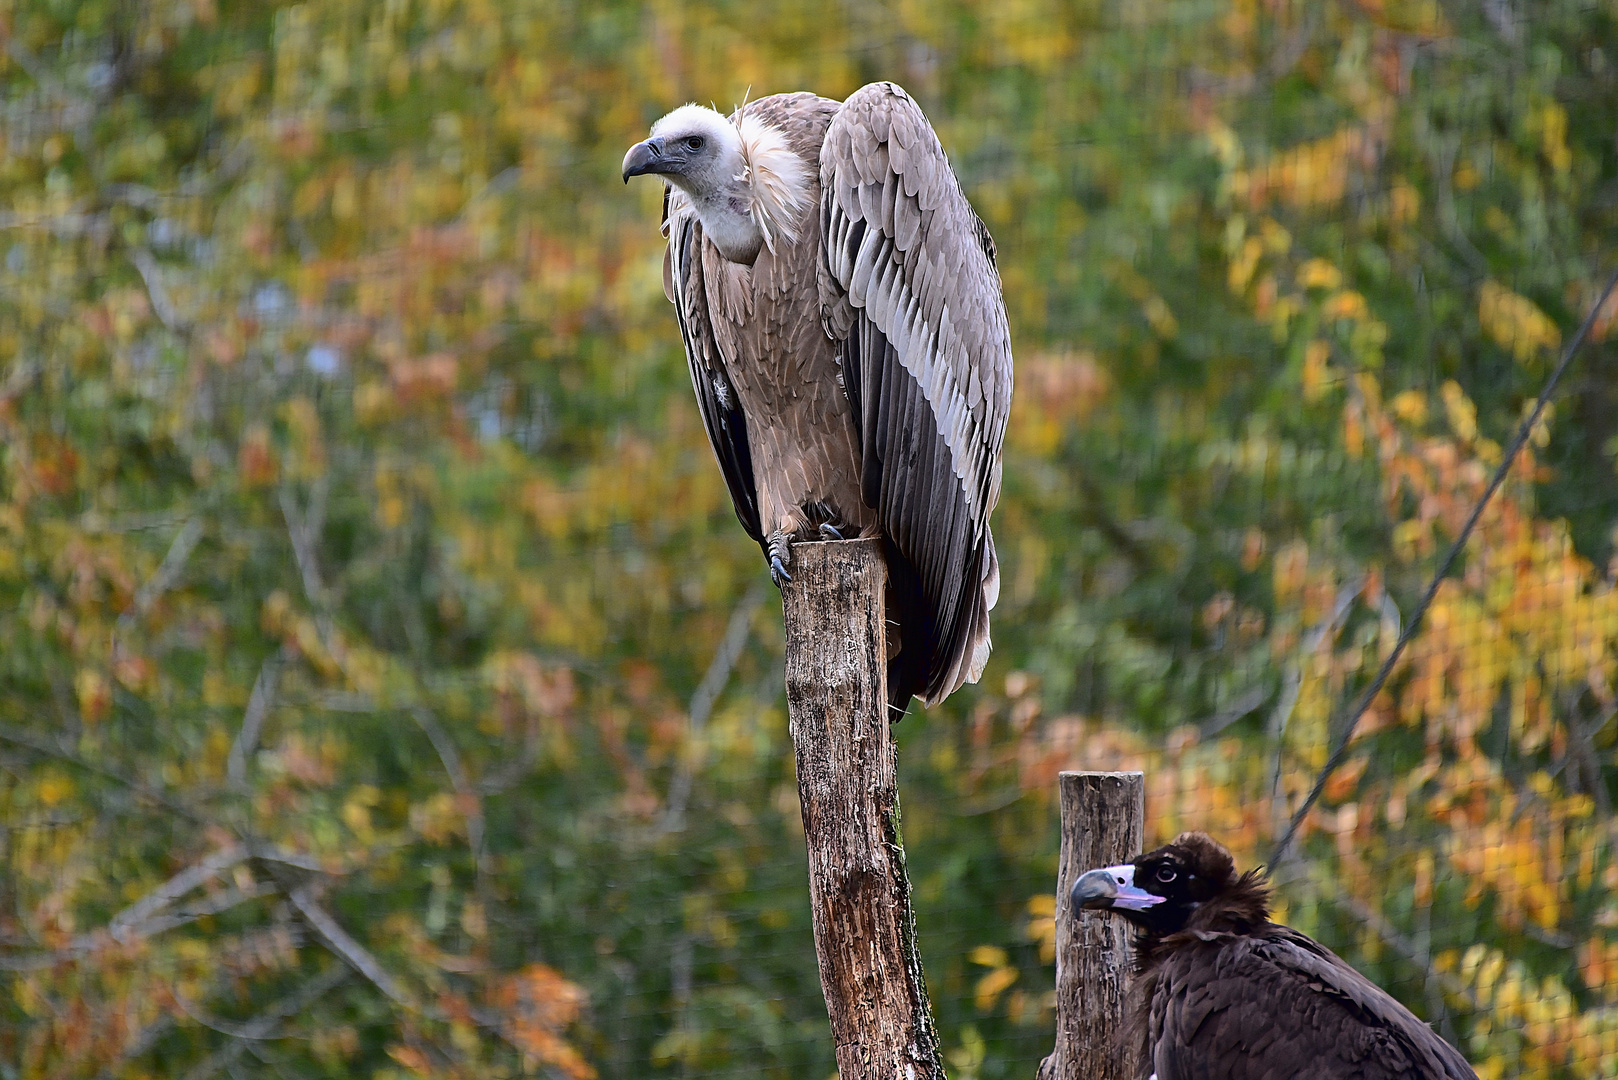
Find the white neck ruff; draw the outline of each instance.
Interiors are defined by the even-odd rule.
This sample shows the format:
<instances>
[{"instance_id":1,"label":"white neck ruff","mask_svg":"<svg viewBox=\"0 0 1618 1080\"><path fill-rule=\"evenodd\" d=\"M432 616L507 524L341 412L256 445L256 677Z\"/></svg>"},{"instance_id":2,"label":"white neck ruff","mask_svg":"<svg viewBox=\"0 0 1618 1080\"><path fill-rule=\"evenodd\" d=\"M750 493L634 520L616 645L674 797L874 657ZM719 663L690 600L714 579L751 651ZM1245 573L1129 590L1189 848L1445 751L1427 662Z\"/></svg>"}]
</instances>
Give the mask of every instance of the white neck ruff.
<instances>
[{"instance_id":1,"label":"white neck ruff","mask_svg":"<svg viewBox=\"0 0 1618 1080\"><path fill-rule=\"evenodd\" d=\"M764 245L775 255L778 243L795 244L800 237L800 226L809 201L809 168L800 156L790 148L782 132L756 116L744 114L734 120L741 145L742 170L734 179L745 186L748 198L748 214L761 234Z\"/></svg>"}]
</instances>

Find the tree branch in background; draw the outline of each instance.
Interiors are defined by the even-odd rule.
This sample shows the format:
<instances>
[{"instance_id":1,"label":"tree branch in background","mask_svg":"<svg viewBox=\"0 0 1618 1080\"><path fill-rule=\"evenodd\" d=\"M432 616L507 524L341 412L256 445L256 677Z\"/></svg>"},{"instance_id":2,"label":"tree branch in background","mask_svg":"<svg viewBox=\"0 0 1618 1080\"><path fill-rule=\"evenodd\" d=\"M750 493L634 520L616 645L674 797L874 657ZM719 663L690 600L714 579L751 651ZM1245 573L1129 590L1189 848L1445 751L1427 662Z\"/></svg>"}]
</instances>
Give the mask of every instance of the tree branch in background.
<instances>
[{"instance_id":1,"label":"tree branch in background","mask_svg":"<svg viewBox=\"0 0 1618 1080\"><path fill-rule=\"evenodd\" d=\"M234 788L243 789L247 787L246 768L247 760L256 747L265 721L273 705L278 687L281 668L284 661L284 651L271 654L262 663L252 689L241 726L229 752L227 760L227 779Z\"/></svg>"},{"instance_id":2,"label":"tree branch in background","mask_svg":"<svg viewBox=\"0 0 1618 1080\"><path fill-rule=\"evenodd\" d=\"M1362 923L1398 954L1422 970L1426 981L1441 986L1443 990L1460 1000L1472 1011L1485 1011L1471 988L1451 976L1432 968L1429 951L1420 947L1364 902L1342 888L1312 864L1300 864L1304 866L1300 881L1320 899L1338 907Z\"/></svg>"},{"instance_id":3,"label":"tree branch in background","mask_svg":"<svg viewBox=\"0 0 1618 1080\"><path fill-rule=\"evenodd\" d=\"M1087 473L1080 471L1076 474L1083 500L1083 512L1109 542L1127 558L1138 574L1146 574L1153 569L1152 556L1138 541L1125 530L1108 509L1105 494Z\"/></svg>"},{"instance_id":4,"label":"tree branch in background","mask_svg":"<svg viewBox=\"0 0 1618 1080\"><path fill-rule=\"evenodd\" d=\"M470 782L452 739L433 713L423 705L417 704L410 708L411 715L433 745L448 775L467 823L468 839L481 885L485 875L485 828L481 799L478 792Z\"/></svg>"},{"instance_id":5,"label":"tree branch in background","mask_svg":"<svg viewBox=\"0 0 1618 1080\"><path fill-rule=\"evenodd\" d=\"M138 271L144 283L154 311L165 327L173 333L184 334L189 326L181 317L161 280L161 270L152 254L143 247L136 247L129 252L130 259Z\"/></svg>"},{"instance_id":6,"label":"tree branch in background","mask_svg":"<svg viewBox=\"0 0 1618 1080\"><path fill-rule=\"evenodd\" d=\"M119 615L116 631L121 635L127 633L137 620L145 616L158 599L172 587L180 576L188 559L203 535L204 527L200 517L193 517L184 524L176 535L162 561L150 577L139 587L129 609Z\"/></svg>"},{"instance_id":7,"label":"tree branch in background","mask_svg":"<svg viewBox=\"0 0 1618 1080\"><path fill-rule=\"evenodd\" d=\"M91 763L76 753L53 746L31 735L0 724L0 740L73 765L78 768L122 785L141 797L157 804L195 823L202 824L208 823L202 815L167 795L119 772Z\"/></svg>"},{"instance_id":8,"label":"tree branch in background","mask_svg":"<svg viewBox=\"0 0 1618 1080\"><path fill-rule=\"evenodd\" d=\"M753 617L767 595L761 580L755 580L733 611L724 634L711 662L693 694L688 707L688 723L685 753L680 756L670 787L662 827L666 831L681 831L685 825L685 815L701 754L700 740L714 705L727 684L747 641Z\"/></svg>"},{"instance_id":9,"label":"tree branch in background","mask_svg":"<svg viewBox=\"0 0 1618 1080\"><path fill-rule=\"evenodd\" d=\"M1268 696L1268 690L1261 685L1251 687L1227 707L1205 720L1201 726L1200 737L1205 739L1215 737L1226 728L1256 711L1264 702Z\"/></svg>"},{"instance_id":10,"label":"tree branch in background","mask_svg":"<svg viewBox=\"0 0 1618 1080\"><path fill-rule=\"evenodd\" d=\"M249 859L252 853L247 846L237 845L215 852L192 866L170 878L138 901L116 914L108 924L107 930L115 940L122 942L130 939L132 930L162 909L209 880Z\"/></svg>"},{"instance_id":11,"label":"tree branch in background","mask_svg":"<svg viewBox=\"0 0 1618 1080\"><path fill-rule=\"evenodd\" d=\"M273 886L256 884L230 888L168 916L160 913L195 889L250 859L273 863L306 872L319 872L322 866L310 857L263 845L238 844L219 850L163 882L148 894L115 915L104 928L78 935L61 947L45 951L0 957L0 970L22 971L39 970L89 954L109 941L127 945L277 891Z\"/></svg>"},{"instance_id":12,"label":"tree branch in background","mask_svg":"<svg viewBox=\"0 0 1618 1080\"><path fill-rule=\"evenodd\" d=\"M290 902L328 948L397 1005L413 1009L417 1007L411 997L371 953L340 926L332 915L323 909L316 900L314 885L305 884L287 892Z\"/></svg>"},{"instance_id":13,"label":"tree branch in background","mask_svg":"<svg viewBox=\"0 0 1618 1080\"><path fill-rule=\"evenodd\" d=\"M227 1070L253 1041L277 1037L283 1021L301 1012L325 994L340 985L351 976L350 970L340 964L334 964L324 972L305 983L292 993L278 1000L248 1022L226 1024L216 1021L209 1023L195 1015L183 998L176 996L182 1008L196 1021L230 1036L230 1042L201 1060L184 1074L183 1080L207 1080L221 1070Z\"/></svg>"},{"instance_id":14,"label":"tree branch in background","mask_svg":"<svg viewBox=\"0 0 1618 1080\"><path fill-rule=\"evenodd\" d=\"M1286 729L1301 691L1301 665L1329 638L1333 638L1347 615L1354 599L1364 587L1364 577L1355 577L1341 587L1330 612L1306 634L1296 654L1297 659L1287 667L1281 695L1271 716L1269 736L1273 743L1273 760L1271 774L1271 793L1274 828L1278 831L1283 828L1286 817L1286 805L1281 783ZM1271 864L1272 875L1280 869L1280 859Z\"/></svg>"},{"instance_id":15,"label":"tree branch in background","mask_svg":"<svg viewBox=\"0 0 1618 1080\"><path fill-rule=\"evenodd\" d=\"M309 506L300 511L289 484L282 484L278 492L280 504L307 601L321 611L326 609L325 587L316 555L316 547L323 530L329 484L329 473L322 472L311 486Z\"/></svg>"}]
</instances>

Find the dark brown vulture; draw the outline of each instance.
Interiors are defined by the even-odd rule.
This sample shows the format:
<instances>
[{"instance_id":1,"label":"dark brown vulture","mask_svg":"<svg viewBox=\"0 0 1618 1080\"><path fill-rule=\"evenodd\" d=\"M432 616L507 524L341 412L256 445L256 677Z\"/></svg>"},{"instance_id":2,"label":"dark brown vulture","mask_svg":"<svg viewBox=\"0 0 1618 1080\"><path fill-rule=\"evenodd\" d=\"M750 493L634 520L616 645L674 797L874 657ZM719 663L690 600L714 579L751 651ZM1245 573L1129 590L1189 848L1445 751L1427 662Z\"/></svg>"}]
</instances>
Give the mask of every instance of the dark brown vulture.
<instances>
[{"instance_id":1,"label":"dark brown vulture","mask_svg":"<svg viewBox=\"0 0 1618 1080\"><path fill-rule=\"evenodd\" d=\"M1237 876L1230 852L1205 834L1191 831L1127 864L1091 870L1074 882L1071 907L1118 911L1136 927L1136 975L1129 1035L1140 1040L1143 1070L1163 1080L1477 1080L1463 1057L1393 998L1308 936L1268 920L1270 890L1260 869Z\"/></svg>"},{"instance_id":2,"label":"dark brown vulture","mask_svg":"<svg viewBox=\"0 0 1618 1080\"><path fill-rule=\"evenodd\" d=\"M933 704L981 674L990 646L988 614L998 594L998 563L988 522L1001 488L1000 456L1012 392L1012 359L992 240L965 197L929 122L902 88L876 82L840 102L801 92L762 98L729 116L690 104L665 115L624 158L623 177L652 173L664 177L665 291L674 304L702 417L743 527L762 546L777 585L789 579L792 541L855 535L885 538L898 650L889 663L889 699L900 713L913 695Z\"/></svg>"}]
</instances>

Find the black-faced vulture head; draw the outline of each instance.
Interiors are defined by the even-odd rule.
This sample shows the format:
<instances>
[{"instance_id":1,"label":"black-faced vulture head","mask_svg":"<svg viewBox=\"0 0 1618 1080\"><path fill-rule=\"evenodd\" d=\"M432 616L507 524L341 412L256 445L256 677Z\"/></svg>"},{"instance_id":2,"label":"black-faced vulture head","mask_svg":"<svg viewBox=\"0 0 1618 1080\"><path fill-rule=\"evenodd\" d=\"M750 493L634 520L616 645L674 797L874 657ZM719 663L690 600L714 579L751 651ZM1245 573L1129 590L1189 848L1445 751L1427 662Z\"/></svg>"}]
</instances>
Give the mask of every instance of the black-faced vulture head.
<instances>
[{"instance_id":1,"label":"black-faced vulture head","mask_svg":"<svg viewBox=\"0 0 1618 1080\"><path fill-rule=\"evenodd\" d=\"M1075 919L1083 909L1117 912L1135 926L1136 976L1125 1036L1138 1048L1143 1075L1162 1080L1351 1080L1476 1080L1464 1058L1398 1001L1307 935L1269 920L1269 887L1262 869L1238 874L1229 850L1202 832L1188 832L1128 863L1090 870L1079 877L1070 894Z\"/></svg>"},{"instance_id":2,"label":"black-faced vulture head","mask_svg":"<svg viewBox=\"0 0 1618 1080\"><path fill-rule=\"evenodd\" d=\"M1181 834L1174 842L1144 854L1131 863L1091 870L1076 880L1071 896L1073 909L1115 910L1146 934L1162 936L1183 930L1194 914L1205 904L1218 898L1228 910L1237 899L1249 922L1267 917L1267 891L1259 874L1250 874L1245 881L1236 874L1232 856L1224 846L1199 831Z\"/></svg>"}]
</instances>

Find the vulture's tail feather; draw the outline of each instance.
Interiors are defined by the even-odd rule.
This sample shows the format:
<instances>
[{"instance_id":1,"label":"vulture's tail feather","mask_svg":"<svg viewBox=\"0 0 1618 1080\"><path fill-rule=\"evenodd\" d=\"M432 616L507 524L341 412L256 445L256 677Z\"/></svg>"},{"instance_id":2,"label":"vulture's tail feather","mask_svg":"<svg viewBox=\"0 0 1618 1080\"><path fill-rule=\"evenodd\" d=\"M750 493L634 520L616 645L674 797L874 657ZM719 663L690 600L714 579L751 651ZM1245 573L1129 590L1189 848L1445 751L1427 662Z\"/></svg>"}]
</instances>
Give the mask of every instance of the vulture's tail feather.
<instances>
[{"instance_id":1,"label":"vulture's tail feather","mask_svg":"<svg viewBox=\"0 0 1618 1080\"><path fill-rule=\"evenodd\" d=\"M903 556L891 539L885 539L884 544L888 576L886 604L890 621L898 624L896 629L890 627L889 632L898 634L900 649L888 662L887 685L891 723L903 719L912 699L923 692L927 680L929 661L936 636L929 617L930 608L918 574L910 561Z\"/></svg>"}]
</instances>

